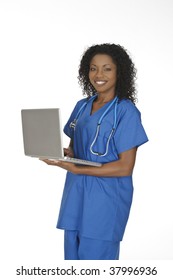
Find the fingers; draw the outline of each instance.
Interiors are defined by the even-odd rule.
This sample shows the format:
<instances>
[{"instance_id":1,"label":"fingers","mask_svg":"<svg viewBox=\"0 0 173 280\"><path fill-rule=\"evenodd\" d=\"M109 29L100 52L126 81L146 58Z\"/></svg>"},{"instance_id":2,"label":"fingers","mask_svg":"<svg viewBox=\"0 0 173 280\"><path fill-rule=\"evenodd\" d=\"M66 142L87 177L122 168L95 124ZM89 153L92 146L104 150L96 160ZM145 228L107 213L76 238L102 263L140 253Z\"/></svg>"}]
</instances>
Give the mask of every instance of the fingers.
<instances>
[{"instance_id":1,"label":"fingers","mask_svg":"<svg viewBox=\"0 0 173 280\"><path fill-rule=\"evenodd\" d=\"M68 157L73 157L74 155L72 150L68 148L64 148L64 155Z\"/></svg>"},{"instance_id":2,"label":"fingers","mask_svg":"<svg viewBox=\"0 0 173 280\"><path fill-rule=\"evenodd\" d=\"M47 159L39 159L49 165L53 165L57 166L61 163L57 160L51 159L53 160Z\"/></svg>"},{"instance_id":3,"label":"fingers","mask_svg":"<svg viewBox=\"0 0 173 280\"><path fill-rule=\"evenodd\" d=\"M39 159L49 165L53 166L57 166L62 168L73 173L76 171L76 167L75 164L67 162L55 160L45 159Z\"/></svg>"}]
</instances>

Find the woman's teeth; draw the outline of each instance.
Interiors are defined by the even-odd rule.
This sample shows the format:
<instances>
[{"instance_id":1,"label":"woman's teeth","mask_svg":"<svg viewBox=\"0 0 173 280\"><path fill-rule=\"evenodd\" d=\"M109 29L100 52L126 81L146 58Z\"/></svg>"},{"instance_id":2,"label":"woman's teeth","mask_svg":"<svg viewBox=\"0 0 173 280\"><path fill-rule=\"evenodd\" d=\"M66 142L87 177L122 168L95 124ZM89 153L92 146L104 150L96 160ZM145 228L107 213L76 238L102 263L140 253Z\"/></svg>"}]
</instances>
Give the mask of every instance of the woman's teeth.
<instances>
[{"instance_id":1,"label":"woman's teeth","mask_svg":"<svg viewBox=\"0 0 173 280\"><path fill-rule=\"evenodd\" d=\"M105 81L95 81L96 84L101 85L105 84L107 82Z\"/></svg>"}]
</instances>

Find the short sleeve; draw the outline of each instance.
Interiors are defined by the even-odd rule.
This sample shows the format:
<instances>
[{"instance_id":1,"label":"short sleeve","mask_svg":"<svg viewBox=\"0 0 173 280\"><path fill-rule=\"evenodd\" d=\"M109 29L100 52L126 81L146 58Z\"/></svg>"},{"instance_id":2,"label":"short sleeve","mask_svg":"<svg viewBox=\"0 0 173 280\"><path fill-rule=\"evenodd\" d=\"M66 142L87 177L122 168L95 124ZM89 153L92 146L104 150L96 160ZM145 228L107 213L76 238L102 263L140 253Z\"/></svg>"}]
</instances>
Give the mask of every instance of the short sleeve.
<instances>
[{"instance_id":1,"label":"short sleeve","mask_svg":"<svg viewBox=\"0 0 173 280\"><path fill-rule=\"evenodd\" d=\"M78 101L73 110L71 114L69 119L64 127L64 133L69 137L72 139L73 139L74 129L70 127L71 122L73 122L76 117L77 114L83 104L84 103L86 102L86 98L84 99L83 99L79 101Z\"/></svg>"},{"instance_id":2,"label":"short sleeve","mask_svg":"<svg viewBox=\"0 0 173 280\"><path fill-rule=\"evenodd\" d=\"M116 130L114 137L115 145L118 154L133 148L138 147L148 141L148 138L141 122L141 115L138 109L133 105L129 106L128 105L125 109L120 112Z\"/></svg>"}]
</instances>

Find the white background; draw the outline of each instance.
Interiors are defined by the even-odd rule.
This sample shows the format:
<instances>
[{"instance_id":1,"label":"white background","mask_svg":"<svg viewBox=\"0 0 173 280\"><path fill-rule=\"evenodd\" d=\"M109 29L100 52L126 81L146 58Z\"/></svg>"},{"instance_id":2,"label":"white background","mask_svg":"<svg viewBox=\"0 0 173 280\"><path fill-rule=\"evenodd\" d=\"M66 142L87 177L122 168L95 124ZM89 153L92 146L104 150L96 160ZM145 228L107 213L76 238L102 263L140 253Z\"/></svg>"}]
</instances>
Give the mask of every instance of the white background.
<instances>
[{"instance_id":1,"label":"white background","mask_svg":"<svg viewBox=\"0 0 173 280\"><path fill-rule=\"evenodd\" d=\"M134 174L134 199L130 217L121 248L120 260L171 260L173 256L173 214L172 152L172 106L173 24L173 5L171 0L123 0L119 1L103 0L31 0L27 1L17 0L0 0L0 84L1 106L0 112L1 132L0 204L1 226L0 232L1 252L4 260L10 262L15 267L22 265L33 265L39 262L46 264L63 260L63 232L56 229L56 225L65 177L65 172L55 167L48 166L38 160L25 157L23 151L20 109L25 108L52 107L61 107L64 125L70 113L77 100L83 98L77 79L79 61L84 50L93 44L108 42L123 45L130 53L138 71L138 100L137 107L141 110L143 123L150 141L139 149ZM64 136L65 146L69 140Z\"/></svg>"}]
</instances>

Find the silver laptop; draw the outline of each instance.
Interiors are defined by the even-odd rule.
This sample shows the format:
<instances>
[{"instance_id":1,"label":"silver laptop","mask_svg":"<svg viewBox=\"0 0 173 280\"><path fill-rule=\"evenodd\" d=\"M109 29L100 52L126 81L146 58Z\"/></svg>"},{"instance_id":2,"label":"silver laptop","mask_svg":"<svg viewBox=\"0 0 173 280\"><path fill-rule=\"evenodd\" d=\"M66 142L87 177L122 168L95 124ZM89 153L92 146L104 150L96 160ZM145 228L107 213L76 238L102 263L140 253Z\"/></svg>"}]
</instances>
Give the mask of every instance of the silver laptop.
<instances>
[{"instance_id":1,"label":"silver laptop","mask_svg":"<svg viewBox=\"0 0 173 280\"><path fill-rule=\"evenodd\" d=\"M24 148L24 152L26 156L36 157L43 159L55 159L63 161L71 162L77 164L87 165L94 166L101 166L101 163L89 161L81 159L72 158L68 157L64 157L63 147L61 122L60 113L60 109L56 108L49 109L21 109L22 123L23 138Z\"/></svg>"}]
</instances>

